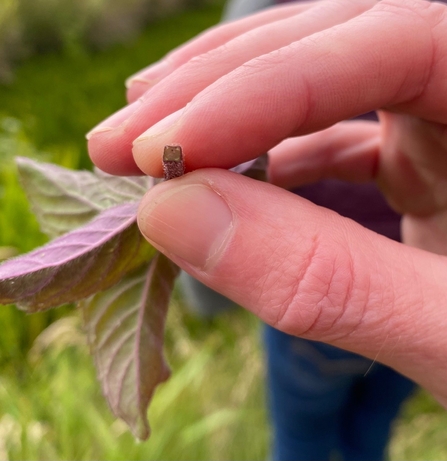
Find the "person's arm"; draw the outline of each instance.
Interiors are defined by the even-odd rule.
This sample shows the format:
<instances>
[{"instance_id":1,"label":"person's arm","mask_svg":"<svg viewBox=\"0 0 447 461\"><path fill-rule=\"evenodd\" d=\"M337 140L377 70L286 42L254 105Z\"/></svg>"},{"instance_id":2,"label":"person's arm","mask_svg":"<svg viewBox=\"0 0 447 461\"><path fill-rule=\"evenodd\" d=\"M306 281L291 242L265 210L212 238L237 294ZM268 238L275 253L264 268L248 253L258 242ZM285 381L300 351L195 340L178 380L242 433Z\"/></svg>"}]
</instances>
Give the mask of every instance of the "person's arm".
<instances>
[{"instance_id":1,"label":"person's arm","mask_svg":"<svg viewBox=\"0 0 447 461\"><path fill-rule=\"evenodd\" d=\"M325 342L371 357L391 366L425 386L447 407L447 150L447 8L444 4L415 1L347 1L318 2L300 14L269 22L195 58L171 72L135 103L90 134L89 146L92 159L108 172L125 174L138 171L157 176L161 173L160 157L164 144L181 143L190 175L158 185L147 194L140 207L139 224L147 239L192 275L285 332ZM331 176L349 180L376 180L395 209L402 213L404 245L388 240L326 209L320 208L274 185L261 183L214 167L227 168L254 157L272 148L272 178L277 185L293 186L294 178L300 183L300 162L314 177ZM355 133L344 119L379 108L381 124L363 122L362 128ZM309 21L301 18L312 14L315 30L303 32ZM328 146L328 136L336 141Z\"/></svg>"}]
</instances>

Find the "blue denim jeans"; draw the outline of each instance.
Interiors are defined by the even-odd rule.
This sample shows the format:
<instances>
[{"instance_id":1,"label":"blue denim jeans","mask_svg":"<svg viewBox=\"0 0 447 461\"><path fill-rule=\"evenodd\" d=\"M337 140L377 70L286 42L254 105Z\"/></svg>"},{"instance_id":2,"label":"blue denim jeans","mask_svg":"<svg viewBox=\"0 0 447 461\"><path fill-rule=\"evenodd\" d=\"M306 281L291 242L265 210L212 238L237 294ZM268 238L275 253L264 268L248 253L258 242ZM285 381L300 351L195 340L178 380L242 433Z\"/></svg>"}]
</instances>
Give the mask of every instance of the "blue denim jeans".
<instances>
[{"instance_id":1,"label":"blue denim jeans","mask_svg":"<svg viewBox=\"0 0 447 461\"><path fill-rule=\"evenodd\" d=\"M391 425L402 403L416 386L409 380L386 366L349 352L322 343L300 339L265 326L265 343L267 358L267 390L269 398L273 436L272 461L324 461L334 459L348 461L378 461L386 458L386 448L389 438Z\"/></svg>"}]
</instances>

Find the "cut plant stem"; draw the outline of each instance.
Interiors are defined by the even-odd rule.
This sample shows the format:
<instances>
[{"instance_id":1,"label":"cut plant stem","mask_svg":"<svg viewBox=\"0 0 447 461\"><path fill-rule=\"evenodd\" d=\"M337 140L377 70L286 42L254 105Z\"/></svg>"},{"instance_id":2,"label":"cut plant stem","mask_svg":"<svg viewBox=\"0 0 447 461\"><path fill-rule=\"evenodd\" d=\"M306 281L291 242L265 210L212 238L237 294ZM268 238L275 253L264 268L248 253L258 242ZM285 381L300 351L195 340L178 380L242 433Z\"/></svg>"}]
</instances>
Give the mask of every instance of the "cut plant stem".
<instances>
[{"instance_id":1,"label":"cut plant stem","mask_svg":"<svg viewBox=\"0 0 447 461\"><path fill-rule=\"evenodd\" d=\"M168 145L164 147L163 160L163 164L164 176L165 180L169 180L183 175L185 171L183 158L182 147L179 145Z\"/></svg>"}]
</instances>

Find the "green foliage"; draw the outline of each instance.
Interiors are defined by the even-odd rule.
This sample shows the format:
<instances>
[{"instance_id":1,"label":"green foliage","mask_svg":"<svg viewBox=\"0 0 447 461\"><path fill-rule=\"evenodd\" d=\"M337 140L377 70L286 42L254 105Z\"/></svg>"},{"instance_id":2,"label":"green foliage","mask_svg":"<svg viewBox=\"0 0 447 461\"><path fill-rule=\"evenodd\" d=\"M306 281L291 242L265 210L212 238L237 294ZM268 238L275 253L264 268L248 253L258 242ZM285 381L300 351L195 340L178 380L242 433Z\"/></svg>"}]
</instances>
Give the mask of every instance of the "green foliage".
<instances>
[{"instance_id":1,"label":"green foliage","mask_svg":"<svg viewBox=\"0 0 447 461\"><path fill-rule=\"evenodd\" d=\"M175 339L168 351L168 358L175 371L171 379L157 391L150 413L153 430L149 443L136 443L124 424L111 416L100 394L95 375L76 317L67 317L56 322L37 339L27 358L26 365L20 376L14 373L4 374L0 381L0 458L14 460L66 459L71 460L105 459L110 460L236 460L266 459L268 440L261 376L262 372L262 357L258 342L258 323L251 315L241 311L225 315L209 326L198 325L194 339L185 326L189 320L177 303L173 304L168 320L168 335Z\"/></svg>"},{"instance_id":2,"label":"green foliage","mask_svg":"<svg viewBox=\"0 0 447 461\"><path fill-rule=\"evenodd\" d=\"M51 155L37 151L25 133L19 120L11 117L2 117L0 121L0 156L1 160L0 175L0 259L31 250L46 241L46 237L40 232L38 224L30 209L29 204L22 188L18 181L17 169L13 160L14 155L30 156L41 159L50 159ZM24 355L31 346L36 336L56 318L61 314L59 312L42 314L30 317L19 311L13 305L0 308L0 323L2 327L2 333L0 337L0 366L14 362L19 369ZM63 155L55 159L71 166L70 161L76 162L76 155L69 156Z\"/></svg>"},{"instance_id":3,"label":"green foliage","mask_svg":"<svg viewBox=\"0 0 447 461\"><path fill-rule=\"evenodd\" d=\"M221 9L217 4L206 8L188 12L154 23L139 38L124 45L118 45L101 53L89 53L81 50L63 54L50 54L31 58L21 67L17 69L13 85L0 86L0 115L17 118L22 122L24 134L30 138L34 146L39 150L44 150L51 155L45 159L70 168L92 168L86 150L85 133L100 121L125 104L124 91L124 81L131 74L164 56L170 50L219 20Z\"/></svg>"},{"instance_id":4,"label":"green foliage","mask_svg":"<svg viewBox=\"0 0 447 461\"><path fill-rule=\"evenodd\" d=\"M115 43L123 43L137 36L145 25L153 20L198 4L203 4L203 0L58 0L1 0L0 5L0 81L11 81L13 77L12 68L17 61L36 53L52 51L76 51L80 49L101 49Z\"/></svg>"},{"instance_id":5,"label":"green foliage","mask_svg":"<svg viewBox=\"0 0 447 461\"><path fill-rule=\"evenodd\" d=\"M418 391L416 395L405 404L401 417L396 426L390 448L390 459L398 461L402 460L417 461L421 460L428 461L438 461L447 459L447 439L446 435L447 419L447 412L427 393L423 391Z\"/></svg>"},{"instance_id":6,"label":"green foliage","mask_svg":"<svg viewBox=\"0 0 447 461\"><path fill-rule=\"evenodd\" d=\"M22 54L20 34L20 27L17 12L17 0L3 0L0 3L0 81L10 81L12 78L12 67L18 56Z\"/></svg>"},{"instance_id":7,"label":"green foliage","mask_svg":"<svg viewBox=\"0 0 447 461\"><path fill-rule=\"evenodd\" d=\"M11 117L0 118L0 156L2 163L0 174L0 246L9 246L21 252L32 249L37 242L43 243L44 237L40 234L37 222L29 211L29 205L24 193L18 182L17 172L14 161L14 155L32 156L37 158L45 156L36 150L23 131L20 121ZM20 228L22 232L18 233L16 228Z\"/></svg>"}]
</instances>

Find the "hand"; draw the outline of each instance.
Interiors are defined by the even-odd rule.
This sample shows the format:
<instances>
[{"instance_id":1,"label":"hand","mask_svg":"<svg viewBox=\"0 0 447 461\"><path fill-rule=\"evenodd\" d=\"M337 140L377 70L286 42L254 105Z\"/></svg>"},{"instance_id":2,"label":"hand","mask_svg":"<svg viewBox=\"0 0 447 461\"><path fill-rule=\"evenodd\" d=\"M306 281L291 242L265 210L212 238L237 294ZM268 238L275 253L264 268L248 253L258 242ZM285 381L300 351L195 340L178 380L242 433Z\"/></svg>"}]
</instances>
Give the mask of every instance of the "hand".
<instances>
[{"instance_id":1,"label":"hand","mask_svg":"<svg viewBox=\"0 0 447 461\"><path fill-rule=\"evenodd\" d=\"M140 229L153 244L196 278L247 308L268 323L288 333L325 342L366 355L394 367L430 390L447 407L447 186L447 81L447 7L443 4L401 0L374 2L345 0L279 7L214 29L169 55L167 60L145 70L129 82L128 99L141 98L107 120L90 134L89 149L94 162L107 171L117 174L143 173L160 175L163 145L177 142L183 146L187 168L196 172L159 185L148 193L140 206ZM330 211L318 207L282 189L329 176L356 181L376 180L392 205L403 215L404 245L386 239ZM228 168L272 149L271 179L275 185L260 183L223 170L201 169L207 167ZM380 124L361 122L338 122L380 108Z\"/></svg>"}]
</instances>

